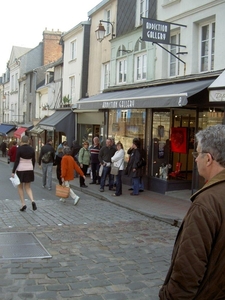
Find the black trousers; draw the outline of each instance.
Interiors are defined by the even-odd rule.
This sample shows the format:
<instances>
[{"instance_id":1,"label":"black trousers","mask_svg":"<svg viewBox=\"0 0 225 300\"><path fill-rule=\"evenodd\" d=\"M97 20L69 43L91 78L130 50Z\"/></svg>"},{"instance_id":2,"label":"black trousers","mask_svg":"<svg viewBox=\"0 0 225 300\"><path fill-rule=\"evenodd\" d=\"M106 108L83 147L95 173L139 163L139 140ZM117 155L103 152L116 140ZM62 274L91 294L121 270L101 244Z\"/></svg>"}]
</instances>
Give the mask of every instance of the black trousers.
<instances>
[{"instance_id":1,"label":"black trousers","mask_svg":"<svg viewBox=\"0 0 225 300\"><path fill-rule=\"evenodd\" d=\"M83 172L86 177L87 171L89 166L88 165L84 165L83 163L83 167L81 169ZM81 175L80 177L80 187L85 184L85 181L83 177Z\"/></svg>"},{"instance_id":2,"label":"black trousers","mask_svg":"<svg viewBox=\"0 0 225 300\"><path fill-rule=\"evenodd\" d=\"M100 164L98 163L91 163L92 178L92 182L94 183L98 183L96 182L100 183L99 170Z\"/></svg>"}]
</instances>

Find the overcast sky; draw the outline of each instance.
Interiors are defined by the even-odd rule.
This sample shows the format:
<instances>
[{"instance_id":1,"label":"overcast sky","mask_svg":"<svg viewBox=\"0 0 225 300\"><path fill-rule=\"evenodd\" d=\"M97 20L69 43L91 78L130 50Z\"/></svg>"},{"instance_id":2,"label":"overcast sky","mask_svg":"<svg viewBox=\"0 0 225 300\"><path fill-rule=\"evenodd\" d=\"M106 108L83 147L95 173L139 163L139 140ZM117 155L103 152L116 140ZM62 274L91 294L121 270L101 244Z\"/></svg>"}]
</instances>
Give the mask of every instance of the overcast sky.
<instances>
[{"instance_id":1,"label":"overcast sky","mask_svg":"<svg viewBox=\"0 0 225 300\"><path fill-rule=\"evenodd\" d=\"M6 65L10 57L12 46L18 46L30 48L36 47L42 40L42 34L45 29L57 31L58 30L64 32L69 30L81 22L88 20L87 13L98 4L102 1L100 0L65 0L61 2L53 0L41 0L37 1L27 0L7 0L5 1L1 1L1 8L0 25L1 31L0 64L0 77L6 70Z\"/></svg>"}]
</instances>

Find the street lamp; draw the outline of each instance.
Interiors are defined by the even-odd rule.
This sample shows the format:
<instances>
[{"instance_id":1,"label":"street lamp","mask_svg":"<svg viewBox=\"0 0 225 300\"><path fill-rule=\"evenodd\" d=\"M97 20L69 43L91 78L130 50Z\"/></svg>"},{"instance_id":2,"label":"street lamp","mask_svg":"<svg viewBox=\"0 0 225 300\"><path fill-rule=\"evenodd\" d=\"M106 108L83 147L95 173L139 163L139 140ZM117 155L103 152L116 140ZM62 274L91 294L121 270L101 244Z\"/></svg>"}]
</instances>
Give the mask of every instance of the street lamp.
<instances>
[{"instance_id":1,"label":"street lamp","mask_svg":"<svg viewBox=\"0 0 225 300\"><path fill-rule=\"evenodd\" d=\"M107 23L111 25L112 27L112 40L115 35L114 34L114 28L112 23L108 21L101 20L98 22L100 22L96 30L95 29L96 37L97 41L101 42L104 39L105 35L105 31L106 31L103 25L101 24L103 23Z\"/></svg>"}]
</instances>

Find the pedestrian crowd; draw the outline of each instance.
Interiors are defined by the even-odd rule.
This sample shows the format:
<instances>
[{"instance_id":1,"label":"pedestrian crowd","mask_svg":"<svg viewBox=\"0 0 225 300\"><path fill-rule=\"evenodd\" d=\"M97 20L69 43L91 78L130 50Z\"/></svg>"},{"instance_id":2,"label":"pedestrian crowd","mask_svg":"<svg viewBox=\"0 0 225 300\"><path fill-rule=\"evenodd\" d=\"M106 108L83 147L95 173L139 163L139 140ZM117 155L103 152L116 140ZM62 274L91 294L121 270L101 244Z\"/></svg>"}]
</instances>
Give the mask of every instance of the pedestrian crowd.
<instances>
[{"instance_id":1,"label":"pedestrian crowd","mask_svg":"<svg viewBox=\"0 0 225 300\"><path fill-rule=\"evenodd\" d=\"M124 174L128 175L131 180L131 195L138 195L139 191L143 191L142 175L143 175L142 169L139 165L142 158L144 158L140 148L141 144L139 138L134 138L132 146L128 149L129 159L125 171L125 153L123 145L119 140L116 145L114 139L110 138L106 139L104 146L101 146L100 141L98 136L93 138L93 144L90 147L88 141L84 141L81 147L75 139L69 148L67 141L60 142L55 152L51 136L48 138L46 144L41 147L40 154L38 158L38 164L42 171L42 188L52 191L52 178L53 166L56 166L56 175L59 184L70 188L70 196L74 201L74 205L78 204L79 198L70 187L70 181L79 176L80 188L87 188L86 176L89 171L91 180L90 184L95 184L100 185L100 192L104 192L106 187L113 192L112 196L118 196L122 195L122 178ZM18 191L21 203L21 211L26 211L26 207L24 195L24 189L32 202L33 211L37 209L36 203L34 201L32 191L30 185L34 180L35 153L33 148L29 144L29 139L26 135L21 138L19 146L15 140L10 143L8 151L8 162L12 170L12 178L17 174L21 183L18 186ZM5 141L3 141L0 146L3 157L7 148ZM60 198L60 202L65 202L67 198Z\"/></svg>"}]
</instances>

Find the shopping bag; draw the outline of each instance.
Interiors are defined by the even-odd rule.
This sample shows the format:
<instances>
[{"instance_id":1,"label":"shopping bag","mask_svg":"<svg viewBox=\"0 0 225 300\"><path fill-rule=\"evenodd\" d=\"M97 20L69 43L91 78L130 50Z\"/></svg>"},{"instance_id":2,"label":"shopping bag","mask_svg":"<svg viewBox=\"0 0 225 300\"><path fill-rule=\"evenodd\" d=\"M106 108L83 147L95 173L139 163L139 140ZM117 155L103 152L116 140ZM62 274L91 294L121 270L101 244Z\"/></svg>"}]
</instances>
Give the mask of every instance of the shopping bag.
<instances>
[{"instance_id":1,"label":"shopping bag","mask_svg":"<svg viewBox=\"0 0 225 300\"><path fill-rule=\"evenodd\" d=\"M14 177L11 177L9 178L15 188L20 184L20 180L16 173L15 172Z\"/></svg>"},{"instance_id":2,"label":"shopping bag","mask_svg":"<svg viewBox=\"0 0 225 300\"><path fill-rule=\"evenodd\" d=\"M100 165L99 170L99 177L101 177L103 172L103 165Z\"/></svg>"},{"instance_id":3,"label":"shopping bag","mask_svg":"<svg viewBox=\"0 0 225 300\"><path fill-rule=\"evenodd\" d=\"M68 198L70 193L70 187L67 187L63 185L56 185L56 196L60 198Z\"/></svg>"},{"instance_id":4,"label":"shopping bag","mask_svg":"<svg viewBox=\"0 0 225 300\"><path fill-rule=\"evenodd\" d=\"M117 167L113 165L112 164L110 174L113 175L118 175L119 169L119 167Z\"/></svg>"}]
</instances>

